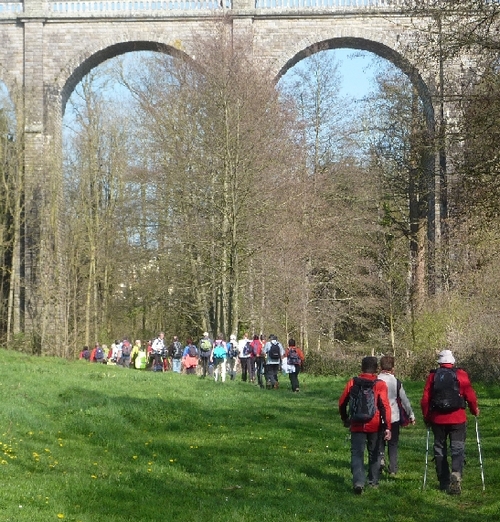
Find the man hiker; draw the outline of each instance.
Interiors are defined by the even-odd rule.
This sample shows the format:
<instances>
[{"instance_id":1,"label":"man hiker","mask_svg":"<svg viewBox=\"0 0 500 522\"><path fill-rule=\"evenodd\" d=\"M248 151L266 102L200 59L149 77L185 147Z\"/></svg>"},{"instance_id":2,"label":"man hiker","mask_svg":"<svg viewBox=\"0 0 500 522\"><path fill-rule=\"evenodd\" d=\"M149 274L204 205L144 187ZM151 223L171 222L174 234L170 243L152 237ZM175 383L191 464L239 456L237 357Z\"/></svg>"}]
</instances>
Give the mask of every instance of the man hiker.
<instances>
[{"instance_id":1,"label":"man hiker","mask_svg":"<svg viewBox=\"0 0 500 522\"><path fill-rule=\"evenodd\" d=\"M361 364L361 374L348 381L339 400L339 413L345 427L349 427L351 434L351 465L353 489L355 494L362 494L365 485L364 450L368 449L368 485L372 487L378 487L380 471L379 448L379 433L382 421L385 425L384 436L385 440L390 440L391 434L391 410L388 397L387 385L384 381L377 379L377 358L369 356L363 358Z\"/></svg>"},{"instance_id":2,"label":"man hiker","mask_svg":"<svg viewBox=\"0 0 500 522\"><path fill-rule=\"evenodd\" d=\"M204 332L203 336L200 340L199 345L199 352L200 360L202 367L202 375L203 379L207 375L210 358L213 346L213 343L209 336L208 332Z\"/></svg>"},{"instance_id":3,"label":"man hiker","mask_svg":"<svg viewBox=\"0 0 500 522\"><path fill-rule=\"evenodd\" d=\"M466 371L455 367L455 359L451 350L442 350L438 356L438 368L430 372L425 384L421 401L421 406L424 422L433 431L434 439L434 459L440 489L454 495L460 495L464 462L466 431L466 405L473 416L479 416L477 397ZM448 438L451 456L451 475L448 459Z\"/></svg>"}]
</instances>

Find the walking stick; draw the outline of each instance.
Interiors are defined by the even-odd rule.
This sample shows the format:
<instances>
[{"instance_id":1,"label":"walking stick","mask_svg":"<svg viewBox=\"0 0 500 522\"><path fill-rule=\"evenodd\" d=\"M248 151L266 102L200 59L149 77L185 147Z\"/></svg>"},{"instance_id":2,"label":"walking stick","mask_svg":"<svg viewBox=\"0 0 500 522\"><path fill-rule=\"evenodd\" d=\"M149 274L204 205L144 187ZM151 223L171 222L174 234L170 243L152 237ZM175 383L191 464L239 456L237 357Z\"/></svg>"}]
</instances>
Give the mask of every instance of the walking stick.
<instances>
[{"instance_id":1,"label":"walking stick","mask_svg":"<svg viewBox=\"0 0 500 522\"><path fill-rule=\"evenodd\" d=\"M426 446L425 464L425 468L423 480L423 485L422 489L425 489L426 485L427 472L428 466L428 459L429 447L430 429L430 425L427 429Z\"/></svg>"},{"instance_id":2,"label":"walking stick","mask_svg":"<svg viewBox=\"0 0 500 522\"><path fill-rule=\"evenodd\" d=\"M484 492L485 489L485 485L484 472L482 455L481 448L478 423L477 415L475 418L476 432L476 436L478 448L480 466L482 483L482 488Z\"/></svg>"}]
</instances>

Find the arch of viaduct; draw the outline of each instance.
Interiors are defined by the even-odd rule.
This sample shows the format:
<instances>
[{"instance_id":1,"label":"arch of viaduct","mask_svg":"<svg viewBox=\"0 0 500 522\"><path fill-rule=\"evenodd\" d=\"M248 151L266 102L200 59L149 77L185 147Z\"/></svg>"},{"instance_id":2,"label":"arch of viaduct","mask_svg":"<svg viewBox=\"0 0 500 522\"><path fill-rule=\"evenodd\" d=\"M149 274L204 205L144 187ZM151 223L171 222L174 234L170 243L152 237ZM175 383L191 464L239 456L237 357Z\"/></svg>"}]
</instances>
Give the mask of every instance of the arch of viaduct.
<instances>
[{"instance_id":1,"label":"arch of viaduct","mask_svg":"<svg viewBox=\"0 0 500 522\"><path fill-rule=\"evenodd\" d=\"M231 0L198 0L194 1L174 0L79 1L26 0L0 3L0 78L10 91L23 126L25 143L25 169L26 217L24 249L20 256L24 292L19 288L20 313L13 330L36 329L43 342L49 324L56 333L63 330L57 323L64 323L62 297L55 291L40 291L57 288L58 258L58 226L48 208L50 200L58 197L61 151L61 122L66 102L77 84L91 69L107 59L129 51L164 49L168 52L192 54L193 44L200 35L211 35L214 21L223 20L230 26L234 38L246 38L251 44L250 52L254 60L269 67L277 78L311 52L328 48L349 48L371 51L391 61L407 73L417 88L426 108L430 129L436 124L434 115L443 113L435 86L439 84L439 67L426 64L426 70L414 66L406 55L407 45L414 40L415 22L402 12L397 1L389 3L382 0ZM433 222L438 224L439 204L432 201ZM54 312L49 303L59 303ZM436 181L441 176L436 168Z\"/></svg>"}]
</instances>

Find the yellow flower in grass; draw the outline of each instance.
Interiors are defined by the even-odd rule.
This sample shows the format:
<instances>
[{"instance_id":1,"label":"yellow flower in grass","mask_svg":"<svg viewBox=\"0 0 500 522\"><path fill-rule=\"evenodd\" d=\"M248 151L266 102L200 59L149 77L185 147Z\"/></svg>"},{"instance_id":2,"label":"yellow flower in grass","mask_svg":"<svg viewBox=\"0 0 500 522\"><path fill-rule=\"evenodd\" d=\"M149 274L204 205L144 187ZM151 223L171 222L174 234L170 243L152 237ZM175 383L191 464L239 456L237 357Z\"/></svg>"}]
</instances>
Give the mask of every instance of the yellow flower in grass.
<instances>
[{"instance_id":1,"label":"yellow flower in grass","mask_svg":"<svg viewBox=\"0 0 500 522\"><path fill-rule=\"evenodd\" d=\"M57 513L57 517L60 519L64 519L65 515L64 517L64 514L60 513L58 515Z\"/></svg>"}]
</instances>

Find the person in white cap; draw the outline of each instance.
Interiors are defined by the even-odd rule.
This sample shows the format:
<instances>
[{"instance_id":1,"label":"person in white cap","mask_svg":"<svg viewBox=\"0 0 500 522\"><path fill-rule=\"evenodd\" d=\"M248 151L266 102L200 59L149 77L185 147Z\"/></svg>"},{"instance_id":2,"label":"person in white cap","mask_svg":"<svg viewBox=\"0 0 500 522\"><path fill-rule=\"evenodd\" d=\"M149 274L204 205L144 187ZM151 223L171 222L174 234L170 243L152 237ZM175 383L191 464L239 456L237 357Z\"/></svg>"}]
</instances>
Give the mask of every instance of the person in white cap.
<instances>
[{"instance_id":1,"label":"person in white cap","mask_svg":"<svg viewBox=\"0 0 500 522\"><path fill-rule=\"evenodd\" d=\"M440 489L454 495L460 494L464 462L466 431L466 406L468 406L471 414L475 416L479 416L479 409L476 395L466 371L455 367L455 358L450 350L442 350L438 356L438 368L431 371L426 381L421 402L422 414L426 425L432 429L434 437L434 455L436 471L439 482ZM448 451L447 440L448 438L451 456L451 474L448 459Z\"/></svg>"}]
</instances>

